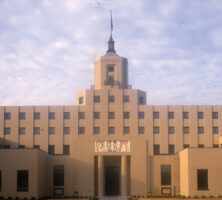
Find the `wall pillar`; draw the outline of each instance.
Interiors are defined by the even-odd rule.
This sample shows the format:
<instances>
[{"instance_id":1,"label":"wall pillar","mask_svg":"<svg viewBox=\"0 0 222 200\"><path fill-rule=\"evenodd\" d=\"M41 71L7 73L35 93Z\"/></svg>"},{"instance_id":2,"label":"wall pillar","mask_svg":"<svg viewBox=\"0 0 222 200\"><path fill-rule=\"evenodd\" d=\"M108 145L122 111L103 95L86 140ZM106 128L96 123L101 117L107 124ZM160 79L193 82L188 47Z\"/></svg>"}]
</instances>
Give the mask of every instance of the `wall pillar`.
<instances>
[{"instance_id":1,"label":"wall pillar","mask_svg":"<svg viewBox=\"0 0 222 200\"><path fill-rule=\"evenodd\" d=\"M127 194L127 156L123 155L125 156L121 156L121 194L122 196L126 196Z\"/></svg>"},{"instance_id":2,"label":"wall pillar","mask_svg":"<svg viewBox=\"0 0 222 200\"><path fill-rule=\"evenodd\" d=\"M104 196L104 157L100 155L98 157L98 196Z\"/></svg>"}]
</instances>

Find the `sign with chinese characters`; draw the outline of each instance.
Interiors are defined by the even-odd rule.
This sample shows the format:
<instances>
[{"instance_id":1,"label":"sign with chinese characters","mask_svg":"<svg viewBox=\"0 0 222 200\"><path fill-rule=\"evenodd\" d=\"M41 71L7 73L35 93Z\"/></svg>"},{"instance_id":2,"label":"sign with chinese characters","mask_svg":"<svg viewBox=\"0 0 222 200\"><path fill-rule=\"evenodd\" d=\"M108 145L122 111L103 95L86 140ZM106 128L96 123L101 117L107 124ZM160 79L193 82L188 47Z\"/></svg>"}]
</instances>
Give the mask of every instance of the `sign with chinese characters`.
<instances>
[{"instance_id":1,"label":"sign with chinese characters","mask_svg":"<svg viewBox=\"0 0 222 200\"><path fill-rule=\"evenodd\" d=\"M95 141L95 152L130 152L130 141L128 140L97 140L99 141Z\"/></svg>"}]
</instances>

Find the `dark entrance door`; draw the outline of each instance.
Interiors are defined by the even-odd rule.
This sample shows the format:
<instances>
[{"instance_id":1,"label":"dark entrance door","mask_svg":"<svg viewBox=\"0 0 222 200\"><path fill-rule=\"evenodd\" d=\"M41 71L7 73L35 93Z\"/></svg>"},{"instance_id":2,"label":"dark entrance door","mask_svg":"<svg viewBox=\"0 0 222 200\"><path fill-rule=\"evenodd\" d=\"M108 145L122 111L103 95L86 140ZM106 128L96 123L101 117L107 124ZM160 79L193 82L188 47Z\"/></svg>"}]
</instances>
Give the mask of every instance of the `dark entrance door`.
<instances>
[{"instance_id":1,"label":"dark entrance door","mask_svg":"<svg viewBox=\"0 0 222 200\"><path fill-rule=\"evenodd\" d=\"M113 196L118 195L120 194L119 190L120 184L120 167L118 166L108 166L106 167L105 168L105 195L109 196Z\"/></svg>"}]
</instances>

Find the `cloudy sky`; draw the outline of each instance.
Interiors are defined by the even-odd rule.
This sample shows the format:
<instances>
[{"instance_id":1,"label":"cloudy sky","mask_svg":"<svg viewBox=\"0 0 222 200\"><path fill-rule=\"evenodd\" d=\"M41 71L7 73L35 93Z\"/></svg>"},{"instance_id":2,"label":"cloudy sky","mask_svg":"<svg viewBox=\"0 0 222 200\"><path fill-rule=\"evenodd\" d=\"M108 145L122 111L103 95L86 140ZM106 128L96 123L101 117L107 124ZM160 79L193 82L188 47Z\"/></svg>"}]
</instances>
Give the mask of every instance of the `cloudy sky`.
<instances>
[{"instance_id":1,"label":"cloudy sky","mask_svg":"<svg viewBox=\"0 0 222 200\"><path fill-rule=\"evenodd\" d=\"M76 91L84 89L88 89L94 80L94 58L105 54L110 30L110 9L113 9L113 22L114 26L113 35L117 54L129 59L129 80L133 88L138 88L147 92L148 104L222 104L222 0L0 0L0 105L71 105L75 103Z\"/></svg>"}]
</instances>

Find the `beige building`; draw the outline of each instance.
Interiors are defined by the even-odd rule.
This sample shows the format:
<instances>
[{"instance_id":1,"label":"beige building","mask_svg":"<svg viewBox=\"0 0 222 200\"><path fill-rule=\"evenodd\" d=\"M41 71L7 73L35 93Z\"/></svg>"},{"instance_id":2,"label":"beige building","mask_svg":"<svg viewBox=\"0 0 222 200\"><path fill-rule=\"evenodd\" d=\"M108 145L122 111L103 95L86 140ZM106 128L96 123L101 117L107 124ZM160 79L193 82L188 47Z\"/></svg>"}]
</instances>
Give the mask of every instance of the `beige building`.
<instances>
[{"instance_id":1,"label":"beige building","mask_svg":"<svg viewBox=\"0 0 222 200\"><path fill-rule=\"evenodd\" d=\"M132 89L128 82L128 64L127 59L117 55L114 49L114 42L111 35L108 45L108 49L105 55L95 60L95 77L94 88L77 92L77 105L69 106L0 106L0 196L6 198L10 197L31 198L36 198L54 196L80 196L139 195L143 196L150 195L160 195L211 196L217 196L222 195L222 147L222 106L166 106L146 105L146 92L136 89Z\"/></svg>"}]
</instances>

